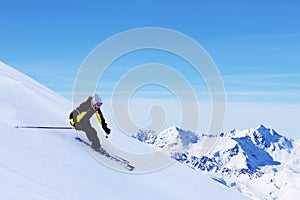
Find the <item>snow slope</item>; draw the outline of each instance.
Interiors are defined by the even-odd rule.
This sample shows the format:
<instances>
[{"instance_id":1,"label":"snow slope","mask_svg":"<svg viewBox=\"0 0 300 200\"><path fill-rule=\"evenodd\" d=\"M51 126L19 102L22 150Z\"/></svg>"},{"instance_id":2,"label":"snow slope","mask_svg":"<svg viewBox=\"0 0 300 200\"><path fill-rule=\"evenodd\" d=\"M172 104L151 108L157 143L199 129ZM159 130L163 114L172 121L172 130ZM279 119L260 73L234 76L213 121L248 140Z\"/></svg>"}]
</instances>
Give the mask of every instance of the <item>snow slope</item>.
<instances>
[{"instance_id":1,"label":"snow slope","mask_svg":"<svg viewBox=\"0 0 300 200\"><path fill-rule=\"evenodd\" d=\"M57 130L15 129L14 125L41 125L68 126L68 115L72 108L72 103L28 77L5 64L0 61L0 137L0 199L10 200L19 199L41 200L46 199L98 199L191 199L245 199L247 198L221 184L214 182L206 176L178 163L154 173L140 174L134 174L122 173L107 167L102 164L88 151L74 139L78 134L73 130ZM136 166L139 166L139 161L135 161ZM132 145L136 144L133 139Z\"/></svg>"},{"instance_id":2,"label":"snow slope","mask_svg":"<svg viewBox=\"0 0 300 200\"><path fill-rule=\"evenodd\" d=\"M244 194L254 199L297 199L300 195L300 140L293 140L279 134L274 130L261 125L256 128L242 131L234 130L228 133L221 133L216 139L217 143L211 151L205 155L199 153L203 142L207 138L211 138L216 136L207 135L203 134L199 135L190 131L185 131L176 127L172 127L159 133L151 131L139 131L134 137L143 142L157 149L168 150L164 152L170 152L170 156L176 160L196 170L202 171L207 174L214 180L229 187L234 188Z\"/></svg>"}]
</instances>

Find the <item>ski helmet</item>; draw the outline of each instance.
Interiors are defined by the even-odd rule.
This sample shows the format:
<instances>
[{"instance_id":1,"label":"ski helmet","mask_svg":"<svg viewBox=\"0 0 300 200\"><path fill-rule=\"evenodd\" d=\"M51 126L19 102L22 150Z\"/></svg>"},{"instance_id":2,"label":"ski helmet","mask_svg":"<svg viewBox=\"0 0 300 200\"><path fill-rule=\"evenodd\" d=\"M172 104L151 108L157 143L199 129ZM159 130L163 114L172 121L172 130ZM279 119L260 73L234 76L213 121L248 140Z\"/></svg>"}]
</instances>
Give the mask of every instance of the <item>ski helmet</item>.
<instances>
[{"instance_id":1,"label":"ski helmet","mask_svg":"<svg viewBox=\"0 0 300 200\"><path fill-rule=\"evenodd\" d=\"M97 93L93 94L92 99L93 106L94 105L98 105L100 107L103 103L101 98Z\"/></svg>"}]
</instances>

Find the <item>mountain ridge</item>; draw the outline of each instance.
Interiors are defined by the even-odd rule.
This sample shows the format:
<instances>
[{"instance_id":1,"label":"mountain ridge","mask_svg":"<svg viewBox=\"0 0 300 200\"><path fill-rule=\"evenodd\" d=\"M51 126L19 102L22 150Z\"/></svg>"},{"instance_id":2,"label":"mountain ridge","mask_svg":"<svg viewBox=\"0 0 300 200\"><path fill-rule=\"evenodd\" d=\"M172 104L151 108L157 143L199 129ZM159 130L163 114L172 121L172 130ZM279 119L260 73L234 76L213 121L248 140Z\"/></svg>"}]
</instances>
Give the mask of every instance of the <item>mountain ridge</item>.
<instances>
[{"instance_id":1,"label":"mountain ridge","mask_svg":"<svg viewBox=\"0 0 300 200\"><path fill-rule=\"evenodd\" d=\"M232 187L254 199L289 199L295 199L300 193L299 191L300 185L293 181L294 178L300 178L299 156L300 154L300 141L291 139L281 135L274 130L261 124L255 128L248 129L241 131L235 129L227 133L221 133L218 137L207 134L197 134L190 131L186 131L176 127L172 127L159 133L151 131L140 131L136 134L133 137L159 150L168 149L171 157L177 161L209 175L214 180L228 187ZM200 154L201 145L206 138L216 137L216 144L209 154L205 155ZM172 133L171 137L167 138L165 133ZM290 191L288 196L284 195L286 191ZM146 136L150 133L150 139ZM185 141L181 140L185 137Z\"/></svg>"}]
</instances>

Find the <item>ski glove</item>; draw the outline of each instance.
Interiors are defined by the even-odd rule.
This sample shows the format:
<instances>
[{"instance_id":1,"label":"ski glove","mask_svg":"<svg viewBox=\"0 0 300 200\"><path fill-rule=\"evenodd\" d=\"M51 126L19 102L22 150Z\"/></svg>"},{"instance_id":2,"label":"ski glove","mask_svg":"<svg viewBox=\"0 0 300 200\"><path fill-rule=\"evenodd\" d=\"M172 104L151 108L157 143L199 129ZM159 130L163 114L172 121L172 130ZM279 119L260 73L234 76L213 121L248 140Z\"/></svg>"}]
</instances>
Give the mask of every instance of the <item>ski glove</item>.
<instances>
[{"instance_id":1,"label":"ski glove","mask_svg":"<svg viewBox=\"0 0 300 200\"><path fill-rule=\"evenodd\" d=\"M75 124L75 130L82 130L82 126L80 124L76 123Z\"/></svg>"},{"instance_id":2,"label":"ski glove","mask_svg":"<svg viewBox=\"0 0 300 200\"><path fill-rule=\"evenodd\" d=\"M107 135L109 135L111 131L112 130L106 127L103 128Z\"/></svg>"}]
</instances>

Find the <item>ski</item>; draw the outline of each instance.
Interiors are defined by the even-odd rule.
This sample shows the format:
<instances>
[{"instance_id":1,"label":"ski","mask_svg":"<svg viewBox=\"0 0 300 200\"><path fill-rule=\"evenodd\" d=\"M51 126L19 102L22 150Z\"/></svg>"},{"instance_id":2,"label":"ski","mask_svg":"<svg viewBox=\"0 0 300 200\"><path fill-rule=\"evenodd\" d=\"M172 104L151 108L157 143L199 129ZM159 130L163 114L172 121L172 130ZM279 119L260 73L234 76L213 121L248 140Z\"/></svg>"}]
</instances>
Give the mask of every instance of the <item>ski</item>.
<instances>
[{"instance_id":1,"label":"ski","mask_svg":"<svg viewBox=\"0 0 300 200\"><path fill-rule=\"evenodd\" d=\"M101 147L99 151L95 151L97 152L111 160L115 162L120 164L128 170L131 171L133 171L135 167L130 164L128 160L125 159L118 156L116 156L109 154L106 150ZM75 137L75 141L76 140L90 147L92 146L87 142L79 137Z\"/></svg>"}]
</instances>

